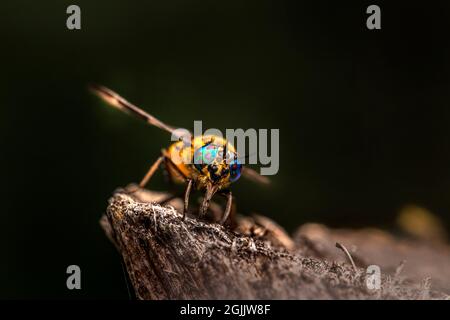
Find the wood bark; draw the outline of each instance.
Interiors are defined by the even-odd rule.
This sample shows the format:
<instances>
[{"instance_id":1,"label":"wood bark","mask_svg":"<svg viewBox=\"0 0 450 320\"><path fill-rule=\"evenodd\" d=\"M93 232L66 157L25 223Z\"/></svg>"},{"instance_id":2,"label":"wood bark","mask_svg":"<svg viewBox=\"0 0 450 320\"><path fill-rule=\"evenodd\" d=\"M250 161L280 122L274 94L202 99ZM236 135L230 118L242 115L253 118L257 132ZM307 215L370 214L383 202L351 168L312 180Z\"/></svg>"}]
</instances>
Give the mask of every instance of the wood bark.
<instances>
[{"instance_id":1,"label":"wood bark","mask_svg":"<svg viewBox=\"0 0 450 320\"><path fill-rule=\"evenodd\" d=\"M263 216L237 217L237 225L227 226L189 216L182 220L180 211L182 204L181 199L175 198L166 205L159 204L168 194L148 191L132 185L117 191L110 200L106 213L101 220L101 224L110 240L114 243L122 258L137 299L448 299L450 284L450 251L447 245L434 245L399 239L383 231L370 229L357 231L343 230L333 230L318 224L302 225L292 237L273 221ZM375 264L381 267L381 288L371 290L367 285L367 265ZM336 246L336 241L348 249L356 267L352 266L348 256Z\"/></svg>"}]
</instances>

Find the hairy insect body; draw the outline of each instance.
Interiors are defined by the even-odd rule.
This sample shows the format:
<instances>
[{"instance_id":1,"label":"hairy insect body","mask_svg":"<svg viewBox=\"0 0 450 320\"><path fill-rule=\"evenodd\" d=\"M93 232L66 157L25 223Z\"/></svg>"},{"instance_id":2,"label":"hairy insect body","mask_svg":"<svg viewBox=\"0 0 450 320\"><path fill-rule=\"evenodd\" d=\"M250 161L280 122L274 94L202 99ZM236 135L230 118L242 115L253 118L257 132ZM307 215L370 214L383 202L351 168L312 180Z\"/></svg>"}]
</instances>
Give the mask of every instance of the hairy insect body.
<instances>
[{"instance_id":1,"label":"hairy insect body","mask_svg":"<svg viewBox=\"0 0 450 320\"><path fill-rule=\"evenodd\" d=\"M228 188L230 184L238 180L241 174L257 182L268 183L268 180L249 168L243 169L234 146L221 137L212 135L189 138L179 137L180 141L171 144L167 149L163 149L162 154L151 166L138 186L145 187L157 169L163 163L172 181L187 184L184 198L183 219L188 210L189 198L192 187L204 191L204 196L200 207L199 214L204 215L209 206L212 197L216 192L227 197L227 204L220 223L226 222L232 206L232 193ZM143 120L149 124L174 135L176 131L174 127L166 124L140 108L132 104L116 93L106 87L93 85L90 89L111 106Z\"/></svg>"}]
</instances>

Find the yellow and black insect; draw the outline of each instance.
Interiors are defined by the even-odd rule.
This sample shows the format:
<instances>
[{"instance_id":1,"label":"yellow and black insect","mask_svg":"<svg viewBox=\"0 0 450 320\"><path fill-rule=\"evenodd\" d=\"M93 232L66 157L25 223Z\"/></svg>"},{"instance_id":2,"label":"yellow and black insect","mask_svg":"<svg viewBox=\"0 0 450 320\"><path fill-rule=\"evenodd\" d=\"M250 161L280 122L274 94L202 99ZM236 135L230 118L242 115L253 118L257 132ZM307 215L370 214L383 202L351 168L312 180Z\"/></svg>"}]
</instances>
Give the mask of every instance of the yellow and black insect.
<instances>
[{"instance_id":1,"label":"yellow and black insect","mask_svg":"<svg viewBox=\"0 0 450 320\"><path fill-rule=\"evenodd\" d=\"M116 93L106 87L94 85L90 89L110 105L123 111L138 117L150 124L162 129L178 137L179 141L173 143L166 149L162 149L162 154L152 165L140 183L139 187L145 187L159 166L163 164L171 180L178 183L186 183L187 185L184 195L184 202L183 219L188 209L189 199L192 188L206 191L200 209L200 215L204 215L209 207L209 203L213 195L217 192L227 196L227 204L221 220L221 225L225 222L230 214L232 203L232 193L228 187L240 178L241 174L257 182L267 184L270 180L249 168L243 168L234 146L222 137L212 135L192 137L187 141L186 135L178 134L175 128L164 123L126 100Z\"/></svg>"}]
</instances>

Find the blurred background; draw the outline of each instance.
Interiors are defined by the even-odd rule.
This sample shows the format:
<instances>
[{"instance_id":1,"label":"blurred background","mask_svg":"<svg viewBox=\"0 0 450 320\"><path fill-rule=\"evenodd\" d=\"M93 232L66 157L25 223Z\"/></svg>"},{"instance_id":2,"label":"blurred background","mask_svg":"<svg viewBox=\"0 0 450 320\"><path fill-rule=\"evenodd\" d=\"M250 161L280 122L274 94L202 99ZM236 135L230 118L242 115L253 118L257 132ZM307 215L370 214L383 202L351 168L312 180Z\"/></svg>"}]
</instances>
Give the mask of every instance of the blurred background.
<instances>
[{"instance_id":1,"label":"blurred background","mask_svg":"<svg viewBox=\"0 0 450 320\"><path fill-rule=\"evenodd\" d=\"M170 139L166 133L107 107L87 92L86 85L91 82L104 84L173 126L191 128L194 120L203 120L204 128L280 128L280 169L269 189L242 180L233 187L239 211L244 214L257 212L271 217L291 232L304 222L321 222L333 227L378 227L396 232L399 212L406 206L418 206L431 212L444 230L450 227L450 37L450 4L444 0L417 4L410 1L383 2L349 1L220 1L176 0L137 2L123 1L16 1L0 3L1 68L0 73L0 163L1 167L0 298L129 298L119 256L104 235L98 222L115 188L139 181ZM66 28L66 8L71 4L80 5L82 14L82 30L72 32ZM69 291L66 287L66 267L72 264L80 265L82 272L82 290ZM371 31L366 28L366 7L378 3L382 13L382 30ZM151 182L150 188L162 190L167 187L159 173Z\"/></svg>"}]
</instances>

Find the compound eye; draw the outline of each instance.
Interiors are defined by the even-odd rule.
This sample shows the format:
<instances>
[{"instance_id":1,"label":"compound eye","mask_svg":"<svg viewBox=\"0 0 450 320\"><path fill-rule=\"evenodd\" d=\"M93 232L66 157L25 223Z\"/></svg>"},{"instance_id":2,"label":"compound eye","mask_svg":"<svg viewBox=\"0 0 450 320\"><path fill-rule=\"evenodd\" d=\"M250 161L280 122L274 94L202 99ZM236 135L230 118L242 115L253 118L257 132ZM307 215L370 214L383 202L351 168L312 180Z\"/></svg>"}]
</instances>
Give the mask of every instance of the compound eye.
<instances>
[{"instance_id":1,"label":"compound eye","mask_svg":"<svg viewBox=\"0 0 450 320\"><path fill-rule=\"evenodd\" d=\"M200 147L194 153L193 162L194 160L194 165L197 170L201 172L205 167L206 166L212 164L216 158L218 153L218 147L214 145L211 144Z\"/></svg>"},{"instance_id":2,"label":"compound eye","mask_svg":"<svg viewBox=\"0 0 450 320\"><path fill-rule=\"evenodd\" d=\"M230 162L229 167L230 165L230 181L233 182L237 181L240 178L242 169L242 164L236 159L232 159Z\"/></svg>"}]
</instances>

